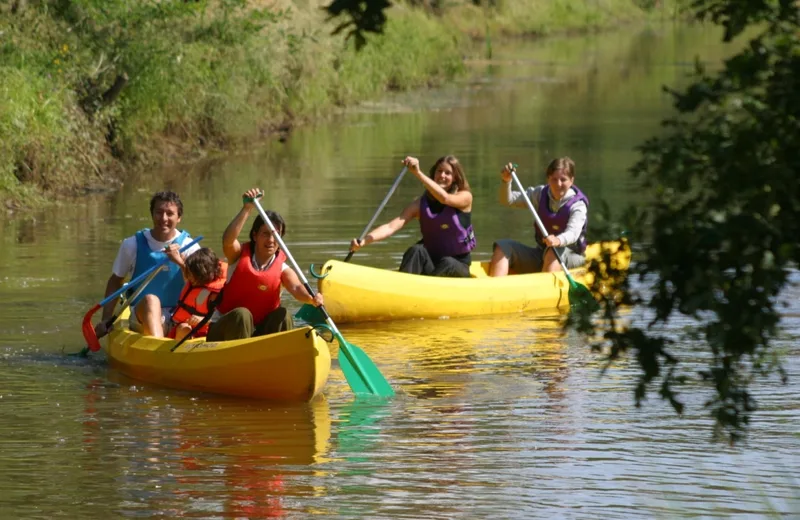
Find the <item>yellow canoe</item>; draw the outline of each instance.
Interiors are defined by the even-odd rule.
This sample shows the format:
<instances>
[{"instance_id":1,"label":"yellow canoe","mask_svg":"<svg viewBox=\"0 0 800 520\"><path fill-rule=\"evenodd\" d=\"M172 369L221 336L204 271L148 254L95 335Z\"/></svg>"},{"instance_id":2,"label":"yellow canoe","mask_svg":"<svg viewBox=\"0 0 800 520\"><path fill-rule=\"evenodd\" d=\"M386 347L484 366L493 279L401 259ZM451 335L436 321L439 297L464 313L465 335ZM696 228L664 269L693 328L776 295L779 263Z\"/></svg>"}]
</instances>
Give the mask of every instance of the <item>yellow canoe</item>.
<instances>
[{"instance_id":1,"label":"yellow canoe","mask_svg":"<svg viewBox=\"0 0 800 520\"><path fill-rule=\"evenodd\" d=\"M330 259L323 267L318 285L324 296L326 309L337 323L410 319L441 319L565 308L569 306L569 284L563 272L526 274L494 278L488 276L488 262L472 262L470 278L448 278L413 275L391 270L372 268ZM610 254L612 269L626 271L630 261L629 247L620 248L620 242L612 242L591 244L587 249L587 260L598 259L605 253ZM585 268L571 270L570 274L578 282L591 287L592 280Z\"/></svg>"},{"instance_id":2,"label":"yellow canoe","mask_svg":"<svg viewBox=\"0 0 800 520\"><path fill-rule=\"evenodd\" d=\"M286 402L309 401L322 390L327 381L331 366L330 352L327 342L309 326L275 334L226 342L206 342L204 338L187 341L172 353L170 349L176 344L175 340L152 337L133 332L128 327L128 309L121 316L109 336L107 352L110 366L131 378L170 387L229 395Z\"/></svg>"}]
</instances>

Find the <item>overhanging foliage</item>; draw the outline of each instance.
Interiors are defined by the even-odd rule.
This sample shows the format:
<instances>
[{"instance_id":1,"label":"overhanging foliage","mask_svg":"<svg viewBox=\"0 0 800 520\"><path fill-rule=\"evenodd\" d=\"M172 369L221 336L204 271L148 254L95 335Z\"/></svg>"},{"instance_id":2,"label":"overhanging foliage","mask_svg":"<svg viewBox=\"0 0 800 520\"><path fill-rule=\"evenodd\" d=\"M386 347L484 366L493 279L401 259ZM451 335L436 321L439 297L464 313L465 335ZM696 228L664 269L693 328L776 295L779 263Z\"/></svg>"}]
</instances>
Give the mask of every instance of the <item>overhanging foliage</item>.
<instances>
[{"instance_id":1,"label":"overhanging foliage","mask_svg":"<svg viewBox=\"0 0 800 520\"><path fill-rule=\"evenodd\" d=\"M603 319L595 323L586 315L573 319L578 329L596 338L595 348L606 353L609 363L628 352L635 356L642 370L635 394L639 404L651 383L659 382L661 396L669 400L679 414L684 408L676 387L688 379L680 370L679 360L689 352L679 352L673 333L658 332L659 327L679 316L691 318L682 344L703 344L709 352L707 368L699 372L700 379L714 389L714 396L706 403L715 421L715 433L735 442L743 436L757 404L748 388L755 378L777 372L785 382L785 374L772 347L780 322L779 295L788 283L788 271L800 261L800 184L797 177L800 166L800 49L798 7L795 1L699 0L694 5L698 18L723 24L727 41L741 35L745 29L759 30L744 50L728 60L719 74L709 75L698 66L695 82L683 92L672 92L679 115L664 122L664 134L641 145L642 158L631 170L653 202L645 209L631 210L630 223L647 245L634 272L646 282L644 291L637 291L624 279L615 298L606 298ZM639 304L651 318L646 326L623 326L618 312L627 304Z\"/></svg>"}]
</instances>

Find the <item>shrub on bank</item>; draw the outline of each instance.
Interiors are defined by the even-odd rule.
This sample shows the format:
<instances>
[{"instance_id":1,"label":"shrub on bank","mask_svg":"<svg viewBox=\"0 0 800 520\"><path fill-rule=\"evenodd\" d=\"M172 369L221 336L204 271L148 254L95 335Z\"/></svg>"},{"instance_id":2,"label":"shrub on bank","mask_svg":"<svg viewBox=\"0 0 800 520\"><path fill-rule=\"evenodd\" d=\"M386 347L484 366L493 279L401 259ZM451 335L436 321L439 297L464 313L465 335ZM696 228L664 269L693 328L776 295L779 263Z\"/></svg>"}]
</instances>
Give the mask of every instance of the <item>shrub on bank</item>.
<instances>
[{"instance_id":1,"label":"shrub on bank","mask_svg":"<svg viewBox=\"0 0 800 520\"><path fill-rule=\"evenodd\" d=\"M382 35L372 35L361 52L343 35L334 35L319 2L225 0L140 2L116 0L18 0L0 9L0 55L3 65L0 88L0 198L22 198L33 191L57 193L72 192L108 179L110 173L135 165L191 158L210 149L229 149L278 130L284 131L298 122L323 116L338 108L379 96L383 91L435 85L462 72L463 35L492 22L513 25L523 19L520 1L508 0L489 8L458 1L436 9L402 4L393 7ZM581 16L565 16L563 21L553 18L566 4L561 0L537 3L536 19L553 20L553 30L561 23L587 24ZM627 12L635 0L610 0L602 5Z\"/></svg>"}]
</instances>

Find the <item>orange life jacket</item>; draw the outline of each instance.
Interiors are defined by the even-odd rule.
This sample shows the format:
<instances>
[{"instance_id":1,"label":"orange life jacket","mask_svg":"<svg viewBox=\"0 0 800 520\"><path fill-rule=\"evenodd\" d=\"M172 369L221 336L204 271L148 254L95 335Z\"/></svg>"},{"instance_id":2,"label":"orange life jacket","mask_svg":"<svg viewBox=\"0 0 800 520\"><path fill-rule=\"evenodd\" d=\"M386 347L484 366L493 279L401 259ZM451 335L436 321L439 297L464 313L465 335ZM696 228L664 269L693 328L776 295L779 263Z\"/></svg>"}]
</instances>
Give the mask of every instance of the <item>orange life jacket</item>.
<instances>
[{"instance_id":1,"label":"orange life jacket","mask_svg":"<svg viewBox=\"0 0 800 520\"><path fill-rule=\"evenodd\" d=\"M285 254L279 250L272 264L265 271L258 271L253 268L251 258L252 254L249 243L243 245L240 256L230 280L224 287L224 298L216 309L223 314L239 307L247 308L252 314L254 324L258 324L265 319L268 314L278 308L281 302L280 297L282 267L286 260Z\"/></svg>"},{"instance_id":2,"label":"orange life jacket","mask_svg":"<svg viewBox=\"0 0 800 520\"><path fill-rule=\"evenodd\" d=\"M210 303L215 299L214 294L218 297L226 282L228 264L225 262L220 262L221 270L221 276L208 284L201 286L193 286L188 282L186 282L180 294L176 309L172 315L172 322L176 325L187 322L192 315L205 316L209 314L212 309L209 308ZM195 333L193 337L202 337L207 335L209 325L207 323ZM207 291L207 297L199 304L197 300L203 291ZM169 332L168 337L174 338L176 329L174 326Z\"/></svg>"}]
</instances>

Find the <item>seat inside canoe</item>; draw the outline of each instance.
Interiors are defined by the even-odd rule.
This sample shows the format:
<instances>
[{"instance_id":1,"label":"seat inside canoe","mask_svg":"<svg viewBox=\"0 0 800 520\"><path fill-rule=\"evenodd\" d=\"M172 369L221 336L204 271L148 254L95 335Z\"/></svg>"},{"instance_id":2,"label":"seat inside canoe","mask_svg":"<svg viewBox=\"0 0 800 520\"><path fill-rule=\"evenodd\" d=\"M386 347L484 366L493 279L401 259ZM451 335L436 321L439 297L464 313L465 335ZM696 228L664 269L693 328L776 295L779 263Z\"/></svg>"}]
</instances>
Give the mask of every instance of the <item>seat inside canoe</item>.
<instances>
[{"instance_id":1,"label":"seat inside canoe","mask_svg":"<svg viewBox=\"0 0 800 520\"><path fill-rule=\"evenodd\" d=\"M470 278L484 278L488 277L489 268L490 262L481 262L473 261L470 265Z\"/></svg>"}]
</instances>

